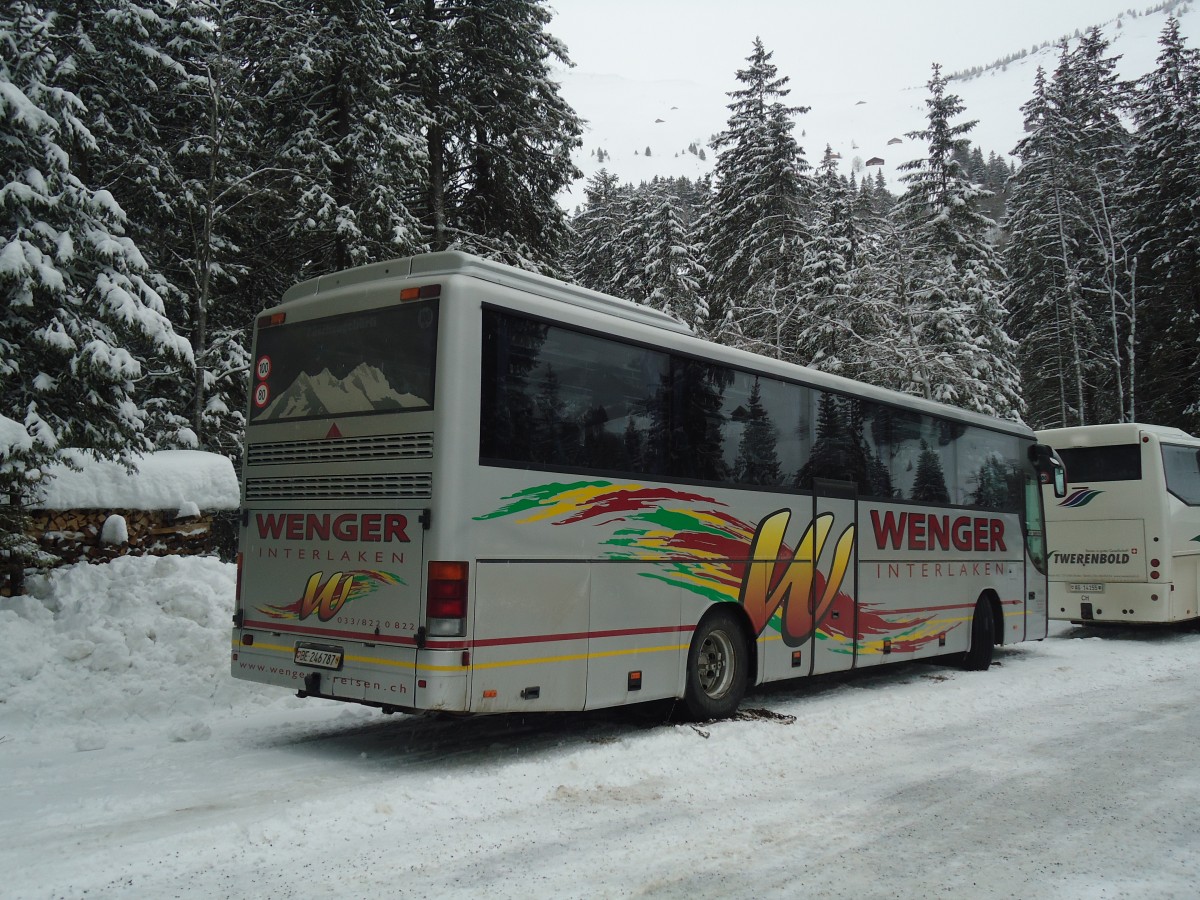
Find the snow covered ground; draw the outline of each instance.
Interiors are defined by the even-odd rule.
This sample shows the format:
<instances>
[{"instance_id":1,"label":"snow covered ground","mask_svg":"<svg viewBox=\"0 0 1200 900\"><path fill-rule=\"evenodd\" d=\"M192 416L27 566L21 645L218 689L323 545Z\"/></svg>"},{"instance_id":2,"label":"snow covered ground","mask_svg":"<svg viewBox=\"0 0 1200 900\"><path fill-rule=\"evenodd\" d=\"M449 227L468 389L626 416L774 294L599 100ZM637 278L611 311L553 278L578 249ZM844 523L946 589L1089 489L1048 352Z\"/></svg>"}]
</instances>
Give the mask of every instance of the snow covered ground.
<instances>
[{"instance_id":1,"label":"snow covered ground","mask_svg":"<svg viewBox=\"0 0 1200 900\"><path fill-rule=\"evenodd\" d=\"M698 726L662 723L661 711L441 720L389 716L235 681L228 674L233 567L205 558L123 558L102 566L77 565L33 580L31 596L0 602L0 893L7 898L92 897L1055 897L1195 897L1200 883L1200 774L1195 749L1200 738L1200 630L1096 630L1054 625L1049 640L1002 649L986 674L932 665L899 666L756 691L743 703L743 719Z\"/></svg>"}]
</instances>

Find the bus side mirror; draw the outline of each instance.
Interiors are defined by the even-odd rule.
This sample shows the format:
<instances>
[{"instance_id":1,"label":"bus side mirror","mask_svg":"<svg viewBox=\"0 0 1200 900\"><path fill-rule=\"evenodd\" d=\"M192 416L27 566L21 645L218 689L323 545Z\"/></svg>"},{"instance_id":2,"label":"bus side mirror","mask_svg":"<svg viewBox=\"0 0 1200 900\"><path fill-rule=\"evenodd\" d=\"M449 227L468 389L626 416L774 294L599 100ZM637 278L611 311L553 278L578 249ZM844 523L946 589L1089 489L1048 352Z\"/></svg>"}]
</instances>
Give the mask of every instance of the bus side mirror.
<instances>
[{"instance_id":1,"label":"bus side mirror","mask_svg":"<svg viewBox=\"0 0 1200 900\"><path fill-rule=\"evenodd\" d=\"M1055 455L1054 459L1055 463L1052 473L1054 493L1056 498L1062 498L1066 496L1066 477L1065 468L1061 461Z\"/></svg>"},{"instance_id":2,"label":"bus side mirror","mask_svg":"<svg viewBox=\"0 0 1200 900\"><path fill-rule=\"evenodd\" d=\"M1053 448L1042 444L1034 444L1028 449L1029 457L1034 466L1041 484L1052 484L1055 498L1061 498L1066 496L1066 477L1065 466Z\"/></svg>"}]
</instances>

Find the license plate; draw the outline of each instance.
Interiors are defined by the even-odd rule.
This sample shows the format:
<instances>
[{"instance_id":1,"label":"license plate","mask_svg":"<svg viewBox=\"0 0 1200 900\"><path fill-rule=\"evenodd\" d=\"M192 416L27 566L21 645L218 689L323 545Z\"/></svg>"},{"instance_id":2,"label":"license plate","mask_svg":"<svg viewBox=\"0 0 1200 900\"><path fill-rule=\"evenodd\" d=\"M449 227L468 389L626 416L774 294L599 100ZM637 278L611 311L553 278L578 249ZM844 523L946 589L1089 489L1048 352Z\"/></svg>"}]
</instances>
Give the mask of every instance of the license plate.
<instances>
[{"instance_id":1,"label":"license plate","mask_svg":"<svg viewBox=\"0 0 1200 900\"><path fill-rule=\"evenodd\" d=\"M1104 584L1100 583L1071 583L1067 586L1070 593L1104 593Z\"/></svg>"},{"instance_id":2,"label":"license plate","mask_svg":"<svg viewBox=\"0 0 1200 900\"><path fill-rule=\"evenodd\" d=\"M298 665L321 668L340 670L343 662L343 648L335 646L311 644L296 644L295 649L294 662Z\"/></svg>"}]
</instances>

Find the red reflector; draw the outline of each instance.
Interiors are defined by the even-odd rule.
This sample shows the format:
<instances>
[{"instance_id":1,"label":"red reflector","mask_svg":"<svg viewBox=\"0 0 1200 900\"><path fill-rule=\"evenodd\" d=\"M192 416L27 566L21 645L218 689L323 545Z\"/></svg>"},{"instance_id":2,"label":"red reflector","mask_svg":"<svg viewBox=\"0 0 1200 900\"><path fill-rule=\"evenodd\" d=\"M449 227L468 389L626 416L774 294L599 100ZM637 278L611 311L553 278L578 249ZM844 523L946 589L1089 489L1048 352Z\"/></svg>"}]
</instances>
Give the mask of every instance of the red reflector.
<instances>
[{"instance_id":1,"label":"red reflector","mask_svg":"<svg viewBox=\"0 0 1200 900\"><path fill-rule=\"evenodd\" d=\"M1160 561L1157 559L1152 559L1149 564L1153 567L1157 567L1160 565Z\"/></svg>"},{"instance_id":2,"label":"red reflector","mask_svg":"<svg viewBox=\"0 0 1200 900\"><path fill-rule=\"evenodd\" d=\"M254 643L254 634L245 634L242 639L242 644L245 646L252 646Z\"/></svg>"},{"instance_id":3,"label":"red reflector","mask_svg":"<svg viewBox=\"0 0 1200 900\"><path fill-rule=\"evenodd\" d=\"M1157 571L1151 571L1150 576L1153 579L1157 579L1160 577L1160 573Z\"/></svg>"}]
</instances>

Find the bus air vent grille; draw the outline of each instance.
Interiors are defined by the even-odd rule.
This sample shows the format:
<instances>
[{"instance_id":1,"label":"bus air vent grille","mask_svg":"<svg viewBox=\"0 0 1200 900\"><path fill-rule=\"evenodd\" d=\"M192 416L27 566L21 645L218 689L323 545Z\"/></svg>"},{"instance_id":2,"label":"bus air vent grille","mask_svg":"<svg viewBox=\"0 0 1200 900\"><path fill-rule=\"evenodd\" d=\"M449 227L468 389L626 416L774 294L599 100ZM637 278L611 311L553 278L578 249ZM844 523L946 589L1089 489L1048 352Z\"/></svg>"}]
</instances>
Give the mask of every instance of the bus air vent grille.
<instances>
[{"instance_id":1,"label":"bus air vent grille","mask_svg":"<svg viewBox=\"0 0 1200 900\"><path fill-rule=\"evenodd\" d=\"M428 458L432 456L433 444L433 433L419 433L301 441L267 443L251 445L248 450L248 462L252 465L270 465L323 462L349 462L366 460Z\"/></svg>"},{"instance_id":2,"label":"bus air vent grille","mask_svg":"<svg viewBox=\"0 0 1200 900\"><path fill-rule=\"evenodd\" d=\"M248 501L291 500L392 499L427 499L431 497L432 475L428 473L380 474L323 476L260 477L247 479L246 495Z\"/></svg>"}]
</instances>

